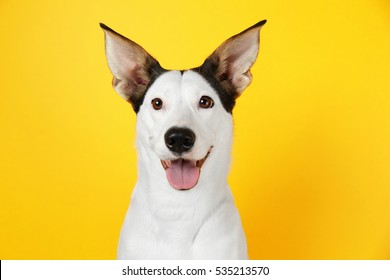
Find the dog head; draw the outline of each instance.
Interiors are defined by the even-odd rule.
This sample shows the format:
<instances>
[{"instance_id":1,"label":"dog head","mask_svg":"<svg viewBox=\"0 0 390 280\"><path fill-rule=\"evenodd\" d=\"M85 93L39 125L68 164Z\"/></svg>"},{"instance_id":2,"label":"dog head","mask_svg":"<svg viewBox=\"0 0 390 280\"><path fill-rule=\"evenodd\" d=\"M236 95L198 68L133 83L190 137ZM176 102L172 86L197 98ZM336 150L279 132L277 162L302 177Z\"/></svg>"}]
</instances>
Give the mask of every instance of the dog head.
<instances>
[{"instance_id":1,"label":"dog head","mask_svg":"<svg viewBox=\"0 0 390 280\"><path fill-rule=\"evenodd\" d=\"M105 33L106 53L108 64L113 76L113 86L118 93L131 104L137 115L137 131L138 143L142 143L143 147L152 153L155 160L161 162L161 167L166 173L166 178L172 187L179 190L187 190L193 188L197 183L200 177L201 168L207 164L207 159L213 157L217 151L229 152L232 129L232 112L236 100L251 82L252 78L250 69L257 57L259 49L259 31L266 21L264 20L225 41L210 55L200 67L184 71L167 70L161 67L158 61L151 56L139 45L114 31L102 23L101 26Z\"/></svg>"}]
</instances>

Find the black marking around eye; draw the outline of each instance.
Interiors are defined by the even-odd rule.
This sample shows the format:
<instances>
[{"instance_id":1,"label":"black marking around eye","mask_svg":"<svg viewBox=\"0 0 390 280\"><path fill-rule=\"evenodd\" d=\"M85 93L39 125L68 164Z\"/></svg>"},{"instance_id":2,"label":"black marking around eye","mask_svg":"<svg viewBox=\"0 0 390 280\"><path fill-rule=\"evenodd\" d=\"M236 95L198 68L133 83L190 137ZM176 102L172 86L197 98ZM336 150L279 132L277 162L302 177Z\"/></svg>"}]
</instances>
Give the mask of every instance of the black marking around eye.
<instances>
[{"instance_id":1,"label":"black marking around eye","mask_svg":"<svg viewBox=\"0 0 390 280\"><path fill-rule=\"evenodd\" d=\"M193 71L201 75L211 86L217 93L224 108L228 113L232 114L233 109L235 105L236 93L233 89L228 88L224 88L215 76L216 70L218 66L214 63L211 60L207 59L202 66L196 68L190 69Z\"/></svg>"},{"instance_id":2,"label":"black marking around eye","mask_svg":"<svg viewBox=\"0 0 390 280\"><path fill-rule=\"evenodd\" d=\"M196 68L188 69L201 75L209 84L216 92L224 108L228 113L232 114L233 109L235 105L235 100L236 92L228 89L224 88L215 76L215 73L217 65L213 64L211 60L206 60L202 66ZM149 68L150 81L148 85L143 94L139 96L138 100L132 100L133 107L135 112L138 113L143 102L146 94L150 87L160 75L166 72L175 70L167 70L163 68L159 65L152 65ZM179 70L182 75L189 70Z\"/></svg>"},{"instance_id":3,"label":"black marking around eye","mask_svg":"<svg viewBox=\"0 0 390 280\"><path fill-rule=\"evenodd\" d=\"M160 66L160 65L156 60L155 62L150 64L147 71L148 71L148 75L150 79L148 84L143 93L137 96L130 97L130 101L132 105L135 112L138 113L142 104L143 104L144 99L147 92L151 86L156 80L156 79L164 73L168 71Z\"/></svg>"}]
</instances>

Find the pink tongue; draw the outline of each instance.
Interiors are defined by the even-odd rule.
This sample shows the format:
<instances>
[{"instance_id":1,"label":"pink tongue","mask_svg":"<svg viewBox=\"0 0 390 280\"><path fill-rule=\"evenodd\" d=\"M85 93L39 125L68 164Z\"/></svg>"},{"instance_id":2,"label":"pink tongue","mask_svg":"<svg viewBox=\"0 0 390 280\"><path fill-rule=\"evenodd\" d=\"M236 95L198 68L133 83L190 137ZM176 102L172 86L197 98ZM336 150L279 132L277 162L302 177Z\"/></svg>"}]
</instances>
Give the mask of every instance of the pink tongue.
<instances>
[{"instance_id":1,"label":"pink tongue","mask_svg":"<svg viewBox=\"0 0 390 280\"><path fill-rule=\"evenodd\" d=\"M182 189L186 190L190 189L196 185L198 181L200 174L200 169L196 165L196 161L190 161L179 159L181 160L172 161L170 167L166 170L166 174L168 181L173 188L178 189Z\"/></svg>"}]
</instances>

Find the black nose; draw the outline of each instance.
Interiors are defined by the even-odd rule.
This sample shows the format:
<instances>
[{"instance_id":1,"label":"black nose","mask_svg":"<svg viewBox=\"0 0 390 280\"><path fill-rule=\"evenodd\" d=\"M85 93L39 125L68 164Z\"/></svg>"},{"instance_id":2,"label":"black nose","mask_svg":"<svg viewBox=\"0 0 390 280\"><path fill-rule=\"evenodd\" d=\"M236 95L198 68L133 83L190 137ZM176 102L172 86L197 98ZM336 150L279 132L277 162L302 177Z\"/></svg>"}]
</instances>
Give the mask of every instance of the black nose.
<instances>
[{"instance_id":1,"label":"black nose","mask_svg":"<svg viewBox=\"0 0 390 280\"><path fill-rule=\"evenodd\" d=\"M185 128L173 127L166 132L164 139L165 137L165 143L169 150L173 152L181 154L182 153L190 150L193 146L195 142L195 135L193 131L189 129Z\"/></svg>"}]
</instances>

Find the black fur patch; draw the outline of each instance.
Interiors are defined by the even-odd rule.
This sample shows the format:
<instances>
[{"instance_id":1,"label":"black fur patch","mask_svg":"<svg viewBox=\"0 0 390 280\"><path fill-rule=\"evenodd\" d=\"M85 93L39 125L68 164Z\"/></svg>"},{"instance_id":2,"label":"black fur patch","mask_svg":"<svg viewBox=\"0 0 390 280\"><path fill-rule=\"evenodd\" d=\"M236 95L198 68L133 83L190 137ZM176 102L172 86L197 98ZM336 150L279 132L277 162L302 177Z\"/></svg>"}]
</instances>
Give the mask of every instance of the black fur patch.
<instances>
[{"instance_id":1,"label":"black fur patch","mask_svg":"<svg viewBox=\"0 0 390 280\"><path fill-rule=\"evenodd\" d=\"M232 89L229 90L223 87L217 79L215 75L218 65L210 59L206 59L202 66L196 68L190 69L195 72L196 72L202 76L206 81L208 81L211 86L217 93L225 110L231 114L235 105L235 98L237 93Z\"/></svg>"},{"instance_id":2,"label":"black fur patch","mask_svg":"<svg viewBox=\"0 0 390 280\"><path fill-rule=\"evenodd\" d=\"M135 113L138 113L142 104L143 104L144 99L147 92L151 86L160 75L168 71L160 66L161 65L155 59L149 66L147 70L148 72L149 79L150 79L146 87L143 92L139 95L135 96L131 96L129 102L131 103Z\"/></svg>"},{"instance_id":3,"label":"black fur patch","mask_svg":"<svg viewBox=\"0 0 390 280\"><path fill-rule=\"evenodd\" d=\"M202 66L196 68L188 69L201 75L210 85L214 89L218 95L221 102L224 108L228 113L232 114L233 109L235 105L236 96L236 92L228 92L220 83L215 77L215 73L217 65L213 64L211 60L206 60ZM161 67L156 60L157 63L150 66L148 70L150 81L142 94L136 99L134 95L129 101L132 105L135 112L138 113L143 102L147 92L151 86L160 75L168 71L176 71L174 70L167 70ZM186 70L180 70L181 74L183 75Z\"/></svg>"}]
</instances>

